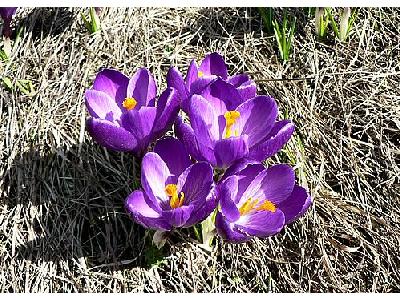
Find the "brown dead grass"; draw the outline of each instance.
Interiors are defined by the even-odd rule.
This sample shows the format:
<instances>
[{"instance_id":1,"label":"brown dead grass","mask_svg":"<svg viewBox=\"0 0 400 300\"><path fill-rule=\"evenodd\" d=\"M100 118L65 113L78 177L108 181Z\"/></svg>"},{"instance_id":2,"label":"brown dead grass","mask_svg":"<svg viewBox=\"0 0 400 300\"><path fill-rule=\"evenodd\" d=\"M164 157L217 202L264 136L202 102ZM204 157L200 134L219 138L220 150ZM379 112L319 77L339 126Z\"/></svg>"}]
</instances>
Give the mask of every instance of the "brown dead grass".
<instances>
[{"instance_id":1,"label":"brown dead grass","mask_svg":"<svg viewBox=\"0 0 400 300\"><path fill-rule=\"evenodd\" d=\"M38 92L34 97L0 90L0 292L86 291L97 292L121 291L216 292L314 291L361 292L373 291L386 292L400 291L400 197L399 176L400 114L399 9L362 9L349 43L318 43L313 33L313 20L307 18L297 9L299 24L292 58L286 65L279 62L273 37L264 34L256 9L163 9L105 9L101 15L103 32L90 36L85 30L79 16L80 9L39 9L19 9L17 21L26 25L27 32L9 62L0 64L0 76L32 80ZM113 67L131 75L141 65L151 69L161 87L165 87L165 74L172 63L184 72L189 60L216 50L225 56L231 73L249 71L259 84L260 93L272 94L277 100L282 114L285 110L297 125L296 134L282 153L271 160L292 163L295 167L301 184L309 186L315 202L307 215L274 237L239 245L223 244L219 239L213 254L201 249L188 229L174 234L162 262L150 267L146 259L150 250L146 231L132 222L123 210L123 200L135 187L133 161L130 155L109 152L94 143L84 130L84 122L87 115L83 102L84 89L90 87L96 73L102 67Z\"/></svg>"}]
</instances>

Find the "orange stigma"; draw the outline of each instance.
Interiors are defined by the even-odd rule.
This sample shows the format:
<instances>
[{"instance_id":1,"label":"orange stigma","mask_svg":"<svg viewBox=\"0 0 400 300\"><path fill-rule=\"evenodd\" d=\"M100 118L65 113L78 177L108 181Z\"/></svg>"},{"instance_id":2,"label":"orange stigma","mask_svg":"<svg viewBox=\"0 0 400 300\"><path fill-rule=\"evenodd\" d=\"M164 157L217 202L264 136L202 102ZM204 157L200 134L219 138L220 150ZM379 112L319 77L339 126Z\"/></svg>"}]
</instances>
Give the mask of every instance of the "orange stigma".
<instances>
[{"instance_id":1,"label":"orange stigma","mask_svg":"<svg viewBox=\"0 0 400 300\"><path fill-rule=\"evenodd\" d=\"M257 206L257 210L262 210L267 211L274 212L276 211L276 207L275 204L268 200L265 200L258 208Z\"/></svg>"},{"instance_id":2,"label":"orange stigma","mask_svg":"<svg viewBox=\"0 0 400 300\"><path fill-rule=\"evenodd\" d=\"M183 205L184 197L184 193L182 192L180 192L180 196L178 196L177 187L177 185L173 184L168 184L167 186L166 184L165 190L166 194L170 197L170 207L174 209L182 206Z\"/></svg>"},{"instance_id":3,"label":"orange stigma","mask_svg":"<svg viewBox=\"0 0 400 300\"><path fill-rule=\"evenodd\" d=\"M232 135L232 127L240 116L240 112L236 111L227 111L224 115L224 117L226 121L226 126L225 137L226 139L231 137ZM237 130L234 131L235 135L239 135L238 134Z\"/></svg>"},{"instance_id":4,"label":"orange stigma","mask_svg":"<svg viewBox=\"0 0 400 300\"><path fill-rule=\"evenodd\" d=\"M126 110L131 110L135 108L137 104L137 102L134 98L130 97L127 97L123 102L122 104L124 108L128 109Z\"/></svg>"}]
</instances>

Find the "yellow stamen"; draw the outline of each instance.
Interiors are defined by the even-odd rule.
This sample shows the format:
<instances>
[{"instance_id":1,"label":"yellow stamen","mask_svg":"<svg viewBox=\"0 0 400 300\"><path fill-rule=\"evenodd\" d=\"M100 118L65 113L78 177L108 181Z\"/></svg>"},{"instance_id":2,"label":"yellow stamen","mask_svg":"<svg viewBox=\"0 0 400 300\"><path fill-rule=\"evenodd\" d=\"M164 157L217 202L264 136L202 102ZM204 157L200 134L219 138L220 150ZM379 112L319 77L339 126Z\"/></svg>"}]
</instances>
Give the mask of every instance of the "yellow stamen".
<instances>
[{"instance_id":1,"label":"yellow stamen","mask_svg":"<svg viewBox=\"0 0 400 300\"><path fill-rule=\"evenodd\" d=\"M242 216L248 213L258 204L259 200L257 199L256 199L253 201L251 197L239 208L239 212L241 216Z\"/></svg>"},{"instance_id":2,"label":"yellow stamen","mask_svg":"<svg viewBox=\"0 0 400 300\"><path fill-rule=\"evenodd\" d=\"M202 71L198 71L198 76L199 78L205 75L204 74Z\"/></svg>"},{"instance_id":3,"label":"yellow stamen","mask_svg":"<svg viewBox=\"0 0 400 300\"><path fill-rule=\"evenodd\" d=\"M126 110L130 110L134 109L137 104L137 102L134 98L130 97L127 97L123 102L122 104L124 108L128 109Z\"/></svg>"},{"instance_id":4,"label":"yellow stamen","mask_svg":"<svg viewBox=\"0 0 400 300\"><path fill-rule=\"evenodd\" d=\"M173 184L169 184L165 187L165 191L168 196L171 197L170 200L170 207L174 209L182 206L183 204L184 198L185 196L183 192L180 192L180 196L178 196L177 187L177 185Z\"/></svg>"},{"instance_id":5,"label":"yellow stamen","mask_svg":"<svg viewBox=\"0 0 400 300\"><path fill-rule=\"evenodd\" d=\"M257 206L257 210L263 210L267 211L274 212L276 211L276 207L275 204L268 200L265 200L258 208Z\"/></svg>"},{"instance_id":6,"label":"yellow stamen","mask_svg":"<svg viewBox=\"0 0 400 300\"><path fill-rule=\"evenodd\" d=\"M258 199L252 200L251 196L239 209L239 212L241 216L248 214L251 211L255 209L256 211L260 211L262 210L266 211L275 212L276 210L276 206L271 201L267 200L266 200L260 205L256 208L255 208L259 202L259 200Z\"/></svg>"},{"instance_id":7,"label":"yellow stamen","mask_svg":"<svg viewBox=\"0 0 400 300\"><path fill-rule=\"evenodd\" d=\"M226 125L225 138L230 138L232 134L231 130L232 128L232 127L240 116L240 112L236 111L227 111L224 115L226 121ZM238 132L239 131L235 130L235 134L238 135Z\"/></svg>"}]
</instances>

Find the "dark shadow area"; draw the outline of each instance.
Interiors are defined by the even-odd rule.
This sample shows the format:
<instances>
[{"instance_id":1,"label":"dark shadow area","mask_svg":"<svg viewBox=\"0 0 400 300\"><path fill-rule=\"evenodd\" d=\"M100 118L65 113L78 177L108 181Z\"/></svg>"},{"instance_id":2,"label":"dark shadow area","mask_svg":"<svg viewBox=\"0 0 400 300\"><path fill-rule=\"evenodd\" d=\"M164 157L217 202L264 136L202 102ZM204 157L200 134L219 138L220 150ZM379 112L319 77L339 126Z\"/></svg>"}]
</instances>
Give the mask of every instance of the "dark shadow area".
<instances>
[{"instance_id":1,"label":"dark shadow area","mask_svg":"<svg viewBox=\"0 0 400 300\"><path fill-rule=\"evenodd\" d=\"M133 155L108 151L96 144L81 144L69 148L47 149L33 149L22 154L5 173L2 200L6 208L11 214L17 209L23 221L17 231L27 241L24 245L18 242L13 259L20 258L34 262L39 261L51 261L55 262L84 259L88 268L106 268L119 269L127 267L148 267L163 256L163 252L155 251L151 241L152 235L141 226L133 222L124 207L124 199L138 186ZM11 250L11 238L4 241L6 249ZM11 224L6 228L12 231L14 220L8 220ZM44 155L40 153L52 153Z\"/></svg>"},{"instance_id":2,"label":"dark shadow area","mask_svg":"<svg viewBox=\"0 0 400 300\"><path fill-rule=\"evenodd\" d=\"M36 7L25 17L18 21L17 27L21 26L25 26L25 32L32 32L32 38L35 40L40 39L49 35L55 36L60 34L65 31L69 30L75 16L73 12L69 11L69 9L65 7Z\"/></svg>"}]
</instances>

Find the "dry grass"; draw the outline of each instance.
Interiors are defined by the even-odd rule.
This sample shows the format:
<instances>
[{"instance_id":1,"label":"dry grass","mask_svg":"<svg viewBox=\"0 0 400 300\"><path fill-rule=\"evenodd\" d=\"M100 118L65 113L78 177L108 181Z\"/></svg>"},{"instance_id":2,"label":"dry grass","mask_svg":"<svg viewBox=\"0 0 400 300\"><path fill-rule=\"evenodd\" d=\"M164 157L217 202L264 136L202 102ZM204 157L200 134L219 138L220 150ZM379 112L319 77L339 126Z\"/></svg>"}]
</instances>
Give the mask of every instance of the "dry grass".
<instances>
[{"instance_id":1,"label":"dry grass","mask_svg":"<svg viewBox=\"0 0 400 300\"><path fill-rule=\"evenodd\" d=\"M400 291L400 186L400 98L399 93L400 71L400 34L399 29L400 13L399 9L362 9L349 43L322 44L315 40L312 20L307 20L300 10L293 10L301 24L297 32L292 59L286 65L279 62L273 37L264 35L256 9L105 9L102 14L103 32L92 36L87 33L79 16L80 9L22 9L16 19L28 28L9 63L0 65L0 76L33 81L39 93L33 97L1 90L0 101L0 292L79 291L103 292L116 291L236 291L241 292L290 291L387 292ZM200 248L188 229L173 235L163 261L150 267L151 251L145 230L132 222L123 210L123 199L135 188L132 156L109 152L93 142L84 129L86 114L82 96L101 67L114 67L131 75L140 66L150 67L162 88L167 69L172 63L185 71L188 61L218 49L225 57L231 73L249 71L259 84L260 92L275 96L282 112L286 112L297 124L296 135L281 154L272 160L293 163L303 185L307 184L313 194L315 203L306 216L272 238L239 245L224 244L218 239L215 253L210 254Z\"/></svg>"}]
</instances>

